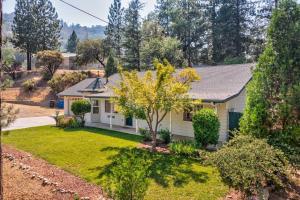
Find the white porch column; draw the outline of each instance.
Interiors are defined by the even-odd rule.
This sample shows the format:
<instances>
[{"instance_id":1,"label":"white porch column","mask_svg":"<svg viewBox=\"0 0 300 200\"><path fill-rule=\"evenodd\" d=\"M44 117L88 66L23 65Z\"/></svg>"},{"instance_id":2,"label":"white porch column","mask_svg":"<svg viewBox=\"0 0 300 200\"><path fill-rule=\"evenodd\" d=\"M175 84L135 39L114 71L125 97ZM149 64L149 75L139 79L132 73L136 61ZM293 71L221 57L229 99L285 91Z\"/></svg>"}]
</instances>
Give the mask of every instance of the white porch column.
<instances>
[{"instance_id":1,"label":"white porch column","mask_svg":"<svg viewBox=\"0 0 300 200\"><path fill-rule=\"evenodd\" d=\"M111 102L110 105L110 111L111 109L110 116L110 129L112 129L112 119L113 109L112 111L113 107Z\"/></svg>"},{"instance_id":2,"label":"white porch column","mask_svg":"<svg viewBox=\"0 0 300 200\"><path fill-rule=\"evenodd\" d=\"M138 133L138 128L139 130L138 123L138 119L136 119L136 133Z\"/></svg>"},{"instance_id":3,"label":"white porch column","mask_svg":"<svg viewBox=\"0 0 300 200\"><path fill-rule=\"evenodd\" d=\"M169 127L170 131L169 129L170 133L170 137L172 138L172 111L170 111L170 116Z\"/></svg>"}]
</instances>

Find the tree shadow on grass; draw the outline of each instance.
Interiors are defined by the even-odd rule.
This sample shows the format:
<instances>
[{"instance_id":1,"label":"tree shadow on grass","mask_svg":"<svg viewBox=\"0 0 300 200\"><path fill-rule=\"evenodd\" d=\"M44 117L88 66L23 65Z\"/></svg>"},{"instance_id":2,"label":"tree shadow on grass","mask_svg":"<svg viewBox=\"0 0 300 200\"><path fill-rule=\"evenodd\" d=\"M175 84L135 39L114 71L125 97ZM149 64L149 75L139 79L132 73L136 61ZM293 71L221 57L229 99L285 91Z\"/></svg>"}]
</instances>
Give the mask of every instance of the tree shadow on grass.
<instances>
[{"instance_id":1,"label":"tree shadow on grass","mask_svg":"<svg viewBox=\"0 0 300 200\"><path fill-rule=\"evenodd\" d=\"M159 153L152 153L147 150L135 148L134 149L128 148L111 147L107 147L100 150L100 151L105 152L112 152L115 154L108 158L111 162L107 165L103 167L97 167L97 170L101 170L100 171L98 178L101 179L105 177L110 173L110 169L114 166L114 161L121 156L126 154L130 151L134 150L138 155L143 155L144 158L149 159L150 163L149 172L149 178L155 182L163 187L169 187L171 184L175 187L182 187L192 181L199 183L205 183L209 178L207 173L202 171L193 169L193 165L195 161L181 156L177 156Z\"/></svg>"},{"instance_id":2,"label":"tree shadow on grass","mask_svg":"<svg viewBox=\"0 0 300 200\"><path fill-rule=\"evenodd\" d=\"M65 128L64 130L65 132L69 132L74 133L74 131L85 131L89 133L97 134L102 135L113 137L120 139L137 142L140 142L142 139L142 137L137 135L134 135L117 131L110 130L97 128L87 127L83 127L85 128Z\"/></svg>"}]
</instances>

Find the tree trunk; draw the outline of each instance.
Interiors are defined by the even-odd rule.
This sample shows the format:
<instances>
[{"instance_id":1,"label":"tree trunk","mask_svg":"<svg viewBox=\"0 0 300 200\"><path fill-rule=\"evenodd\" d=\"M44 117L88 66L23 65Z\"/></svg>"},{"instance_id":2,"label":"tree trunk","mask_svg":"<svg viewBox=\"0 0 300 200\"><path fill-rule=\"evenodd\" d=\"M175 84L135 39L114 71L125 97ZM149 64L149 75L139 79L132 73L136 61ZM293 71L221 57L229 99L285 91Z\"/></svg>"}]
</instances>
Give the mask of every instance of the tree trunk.
<instances>
[{"instance_id":1,"label":"tree trunk","mask_svg":"<svg viewBox=\"0 0 300 200\"><path fill-rule=\"evenodd\" d=\"M32 70L31 59L31 52L27 51L27 70L30 71Z\"/></svg>"},{"instance_id":2,"label":"tree trunk","mask_svg":"<svg viewBox=\"0 0 300 200\"><path fill-rule=\"evenodd\" d=\"M1 121L0 122L0 200L3 200L3 168L2 151L2 128ZM0 0L0 46L1 44L0 51L0 77L2 74L1 75L2 64L2 24L3 20L2 5L2 0ZM2 113L1 111L2 109L2 92L0 88L0 120L1 120L2 116L1 117Z\"/></svg>"},{"instance_id":3,"label":"tree trunk","mask_svg":"<svg viewBox=\"0 0 300 200\"><path fill-rule=\"evenodd\" d=\"M152 146L151 151L154 152L156 151L157 142L157 138L156 135L157 137L157 132L156 131L152 131Z\"/></svg>"}]
</instances>

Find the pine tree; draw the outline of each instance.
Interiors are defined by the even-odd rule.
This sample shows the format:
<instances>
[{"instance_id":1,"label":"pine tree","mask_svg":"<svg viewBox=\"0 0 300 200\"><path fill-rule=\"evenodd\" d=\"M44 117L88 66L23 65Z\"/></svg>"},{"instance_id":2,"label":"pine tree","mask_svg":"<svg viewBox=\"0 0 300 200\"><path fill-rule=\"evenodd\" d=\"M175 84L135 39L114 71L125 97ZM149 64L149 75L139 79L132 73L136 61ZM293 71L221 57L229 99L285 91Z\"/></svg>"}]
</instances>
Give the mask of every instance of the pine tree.
<instances>
[{"instance_id":1,"label":"pine tree","mask_svg":"<svg viewBox=\"0 0 300 200\"><path fill-rule=\"evenodd\" d=\"M173 34L180 40L185 59L187 59L189 66L196 64L200 61L200 51L204 44L204 39L203 41L205 29L204 24L205 26L205 21L202 10L200 2L197 0L178 0L176 4L176 11L174 11L173 25Z\"/></svg>"},{"instance_id":2,"label":"pine tree","mask_svg":"<svg viewBox=\"0 0 300 200\"><path fill-rule=\"evenodd\" d=\"M216 21L218 29L219 41L220 43L218 47L220 49L218 61L223 61L227 58L240 58L243 60L245 57L246 46L247 36L247 30L249 30L249 25L248 20L252 10L253 10L253 4L248 1L250 0L221 0L219 5L220 7L217 13L217 19Z\"/></svg>"},{"instance_id":3,"label":"pine tree","mask_svg":"<svg viewBox=\"0 0 300 200\"><path fill-rule=\"evenodd\" d=\"M59 48L60 46L60 41L59 43L61 29L62 27L58 18L58 15L50 0L37 0L37 6L35 7L36 15L35 13L36 25L36 29L37 35L36 40L38 43L38 51L51 50L55 50Z\"/></svg>"},{"instance_id":4,"label":"pine tree","mask_svg":"<svg viewBox=\"0 0 300 200\"><path fill-rule=\"evenodd\" d=\"M171 30L172 14L175 3L175 1L171 0L157 0L156 7L158 22L159 22L161 27L163 27L163 28L165 32L166 36L170 36L171 34Z\"/></svg>"},{"instance_id":5,"label":"pine tree","mask_svg":"<svg viewBox=\"0 0 300 200\"><path fill-rule=\"evenodd\" d=\"M122 39L122 23L123 13L124 11L122 7L121 6L121 1L119 0L114 0L114 1L110 7L109 12L108 19L109 21L105 31L106 38L111 49L118 59L122 58L121 57Z\"/></svg>"},{"instance_id":6,"label":"pine tree","mask_svg":"<svg viewBox=\"0 0 300 200\"><path fill-rule=\"evenodd\" d=\"M35 39L36 34L34 30L36 30L35 24L35 20L33 15L34 7L37 1L33 0L29 0L25 1L21 0L17 0L16 3L15 11L15 15L12 27L13 35L12 44L13 42L14 46L19 48L25 50L27 54L27 70L31 70L31 61L32 55L33 53L37 52L37 42Z\"/></svg>"},{"instance_id":7,"label":"pine tree","mask_svg":"<svg viewBox=\"0 0 300 200\"><path fill-rule=\"evenodd\" d=\"M78 45L79 40L75 31L73 29L73 31L68 40L67 45L67 51L73 53L75 53L77 48L77 43Z\"/></svg>"},{"instance_id":8,"label":"pine tree","mask_svg":"<svg viewBox=\"0 0 300 200\"><path fill-rule=\"evenodd\" d=\"M46 50L51 50L59 48L59 40L61 27L58 18L56 11L52 4L49 0L16 0L15 14L14 21L12 26L13 36L12 42L14 46L19 48L27 52L27 69L31 71L31 59L33 54L39 51Z\"/></svg>"},{"instance_id":9,"label":"pine tree","mask_svg":"<svg viewBox=\"0 0 300 200\"><path fill-rule=\"evenodd\" d=\"M140 63L140 56L141 34L141 18L139 13L142 8L143 8L143 4L138 0L132 0L130 3L125 15L125 22L124 41L123 46L125 51L124 60L124 64L126 69L134 69L141 70Z\"/></svg>"},{"instance_id":10,"label":"pine tree","mask_svg":"<svg viewBox=\"0 0 300 200\"><path fill-rule=\"evenodd\" d=\"M300 61L299 56L300 48L299 44L300 40L300 6L293 0L283 0L272 15L272 19L268 31L267 42L267 46L264 52L260 57L259 62L253 73L253 79L247 89L247 102L245 112L241 122L241 128L244 133L251 133L259 137L271 137L276 133L289 134L295 128L300 126L300 108L299 103L300 81Z\"/></svg>"},{"instance_id":11,"label":"pine tree","mask_svg":"<svg viewBox=\"0 0 300 200\"><path fill-rule=\"evenodd\" d=\"M108 83L108 77L109 77L117 72L117 67L114 59L112 55L111 54L108 58L107 63L105 67L105 76L107 80Z\"/></svg>"}]
</instances>

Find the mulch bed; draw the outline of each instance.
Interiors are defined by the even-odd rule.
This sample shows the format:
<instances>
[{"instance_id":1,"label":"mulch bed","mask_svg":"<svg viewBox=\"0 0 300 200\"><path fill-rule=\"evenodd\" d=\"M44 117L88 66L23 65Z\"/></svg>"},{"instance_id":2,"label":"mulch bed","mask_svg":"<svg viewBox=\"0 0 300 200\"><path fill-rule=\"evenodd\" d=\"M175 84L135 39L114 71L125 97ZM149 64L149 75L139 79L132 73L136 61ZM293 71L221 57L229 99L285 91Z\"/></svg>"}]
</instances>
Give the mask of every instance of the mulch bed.
<instances>
[{"instance_id":1,"label":"mulch bed","mask_svg":"<svg viewBox=\"0 0 300 200\"><path fill-rule=\"evenodd\" d=\"M82 179L71 174L57 167L52 165L41 159L37 158L26 152L18 150L6 145L3 145L3 155L5 163L9 163L11 168L22 172L28 180L35 180L44 187L49 187L54 194L60 195L61 199L73 199L77 195L83 200L102 200L107 199L103 194L102 188L98 186L88 183Z\"/></svg>"}]
</instances>

